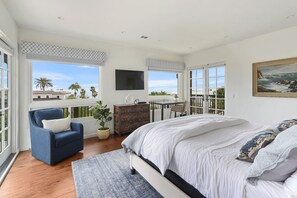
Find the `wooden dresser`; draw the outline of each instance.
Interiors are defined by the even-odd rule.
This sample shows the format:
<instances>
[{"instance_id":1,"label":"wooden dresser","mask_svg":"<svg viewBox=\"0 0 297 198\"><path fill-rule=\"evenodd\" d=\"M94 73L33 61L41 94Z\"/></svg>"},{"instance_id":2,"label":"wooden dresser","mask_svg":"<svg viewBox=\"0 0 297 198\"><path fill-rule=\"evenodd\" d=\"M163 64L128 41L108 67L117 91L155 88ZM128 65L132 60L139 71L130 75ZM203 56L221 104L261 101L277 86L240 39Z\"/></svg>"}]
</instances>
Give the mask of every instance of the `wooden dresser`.
<instances>
[{"instance_id":1,"label":"wooden dresser","mask_svg":"<svg viewBox=\"0 0 297 198\"><path fill-rule=\"evenodd\" d=\"M120 135L124 133L132 132L139 127L150 122L150 105L148 104L138 104L136 105L114 105L114 132L115 132Z\"/></svg>"}]
</instances>

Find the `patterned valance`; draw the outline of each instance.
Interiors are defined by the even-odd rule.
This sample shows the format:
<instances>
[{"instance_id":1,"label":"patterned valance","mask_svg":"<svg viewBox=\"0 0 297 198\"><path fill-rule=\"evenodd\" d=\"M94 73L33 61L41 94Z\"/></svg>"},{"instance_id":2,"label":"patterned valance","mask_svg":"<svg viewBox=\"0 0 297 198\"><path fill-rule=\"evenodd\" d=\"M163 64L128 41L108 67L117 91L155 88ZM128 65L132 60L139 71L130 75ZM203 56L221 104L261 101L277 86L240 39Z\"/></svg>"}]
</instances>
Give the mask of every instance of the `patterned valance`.
<instances>
[{"instance_id":1,"label":"patterned valance","mask_svg":"<svg viewBox=\"0 0 297 198\"><path fill-rule=\"evenodd\" d=\"M26 58L31 59L39 60L56 61L60 61L64 62L84 64L93 65L104 65L104 63L106 59L106 53L104 52L93 50L82 49L55 45L40 43L28 41L21 41L20 48L21 53L26 55Z\"/></svg>"},{"instance_id":2,"label":"patterned valance","mask_svg":"<svg viewBox=\"0 0 297 198\"><path fill-rule=\"evenodd\" d=\"M153 71L167 71L172 72L181 73L183 72L185 68L185 64L181 62L168 61L164 60L152 59L146 59L146 64L148 68L148 70Z\"/></svg>"}]
</instances>

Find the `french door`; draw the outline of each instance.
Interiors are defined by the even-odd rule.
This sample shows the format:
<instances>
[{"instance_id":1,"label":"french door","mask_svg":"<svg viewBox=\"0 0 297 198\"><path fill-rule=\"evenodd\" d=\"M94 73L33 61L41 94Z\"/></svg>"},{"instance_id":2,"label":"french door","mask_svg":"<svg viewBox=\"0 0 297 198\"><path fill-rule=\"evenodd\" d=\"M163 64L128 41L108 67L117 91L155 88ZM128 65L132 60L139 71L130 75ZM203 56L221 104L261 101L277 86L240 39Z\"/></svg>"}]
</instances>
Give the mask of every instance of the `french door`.
<instances>
[{"instance_id":1,"label":"french door","mask_svg":"<svg viewBox=\"0 0 297 198\"><path fill-rule=\"evenodd\" d=\"M215 65L209 65L198 67L194 69L189 69L189 81L190 79L189 85L189 89L190 96L189 94L190 102L190 114L204 114L204 113L224 115L225 107L225 64L219 64Z\"/></svg>"},{"instance_id":2,"label":"french door","mask_svg":"<svg viewBox=\"0 0 297 198\"><path fill-rule=\"evenodd\" d=\"M11 94L10 85L10 80L11 58L11 54L7 53L7 52L0 48L0 165L4 164L3 163L8 157L11 153L11 126L10 122L11 112L11 105L10 98Z\"/></svg>"}]
</instances>

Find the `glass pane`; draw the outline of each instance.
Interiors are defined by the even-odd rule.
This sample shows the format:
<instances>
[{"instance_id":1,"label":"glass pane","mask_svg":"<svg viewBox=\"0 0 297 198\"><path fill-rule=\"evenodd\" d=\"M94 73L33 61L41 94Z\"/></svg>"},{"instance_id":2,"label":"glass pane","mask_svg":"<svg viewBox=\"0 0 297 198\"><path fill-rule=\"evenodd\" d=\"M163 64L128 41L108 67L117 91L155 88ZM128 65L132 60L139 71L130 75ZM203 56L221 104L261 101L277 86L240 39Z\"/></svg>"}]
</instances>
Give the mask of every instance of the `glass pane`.
<instances>
[{"instance_id":1,"label":"glass pane","mask_svg":"<svg viewBox=\"0 0 297 198\"><path fill-rule=\"evenodd\" d=\"M209 96L208 105L209 108L216 108L216 101L215 97Z\"/></svg>"},{"instance_id":2,"label":"glass pane","mask_svg":"<svg viewBox=\"0 0 297 198\"><path fill-rule=\"evenodd\" d=\"M2 122L2 116L4 116L4 112L2 111L0 111L0 116L1 114L0 119L0 130L3 130L4 126Z\"/></svg>"},{"instance_id":3,"label":"glass pane","mask_svg":"<svg viewBox=\"0 0 297 198\"><path fill-rule=\"evenodd\" d=\"M217 114L222 115L224 115L224 111L219 110L218 109Z\"/></svg>"},{"instance_id":4,"label":"glass pane","mask_svg":"<svg viewBox=\"0 0 297 198\"><path fill-rule=\"evenodd\" d=\"M216 77L216 68L214 67L215 68L210 68L208 69L209 73L209 77Z\"/></svg>"},{"instance_id":5,"label":"glass pane","mask_svg":"<svg viewBox=\"0 0 297 198\"><path fill-rule=\"evenodd\" d=\"M8 58L7 54L4 54L4 69L8 69Z\"/></svg>"},{"instance_id":6,"label":"glass pane","mask_svg":"<svg viewBox=\"0 0 297 198\"><path fill-rule=\"evenodd\" d=\"M0 110L3 109L2 104L2 94L5 92L1 91L0 92ZM1 128L0 127L0 129L1 129Z\"/></svg>"},{"instance_id":7,"label":"glass pane","mask_svg":"<svg viewBox=\"0 0 297 198\"><path fill-rule=\"evenodd\" d=\"M4 135L5 135L4 140L4 147L5 149L8 145L8 137L9 133L8 135L8 129L6 129Z\"/></svg>"},{"instance_id":8,"label":"glass pane","mask_svg":"<svg viewBox=\"0 0 297 198\"><path fill-rule=\"evenodd\" d=\"M217 78L217 86L218 88L226 86L225 85L225 78L224 77L221 77Z\"/></svg>"},{"instance_id":9,"label":"glass pane","mask_svg":"<svg viewBox=\"0 0 297 198\"><path fill-rule=\"evenodd\" d=\"M0 88L2 88L2 75L3 69L0 69Z\"/></svg>"},{"instance_id":10,"label":"glass pane","mask_svg":"<svg viewBox=\"0 0 297 198\"><path fill-rule=\"evenodd\" d=\"M0 50L0 68L2 68L3 67L2 62L2 54Z\"/></svg>"},{"instance_id":11,"label":"glass pane","mask_svg":"<svg viewBox=\"0 0 297 198\"><path fill-rule=\"evenodd\" d=\"M198 71L197 69L196 77L199 78L203 78L203 69L199 69Z\"/></svg>"},{"instance_id":12,"label":"glass pane","mask_svg":"<svg viewBox=\"0 0 297 198\"><path fill-rule=\"evenodd\" d=\"M216 87L217 86L216 83L217 79L215 78L209 78L209 87Z\"/></svg>"},{"instance_id":13,"label":"glass pane","mask_svg":"<svg viewBox=\"0 0 297 198\"><path fill-rule=\"evenodd\" d=\"M4 114L5 118L5 128L8 127L8 122L9 118L8 120L9 115L8 114L8 110L5 110L5 116Z\"/></svg>"},{"instance_id":14,"label":"glass pane","mask_svg":"<svg viewBox=\"0 0 297 198\"><path fill-rule=\"evenodd\" d=\"M32 61L32 95L33 101L41 101L56 100L56 101L72 99L87 99L96 98L100 95L99 84L99 67L64 63L44 62ZM174 78L176 81L176 76L174 73ZM45 95L44 90L46 93Z\"/></svg>"},{"instance_id":15,"label":"glass pane","mask_svg":"<svg viewBox=\"0 0 297 198\"><path fill-rule=\"evenodd\" d=\"M2 151L2 137L3 133L0 133L0 154Z\"/></svg>"},{"instance_id":16,"label":"glass pane","mask_svg":"<svg viewBox=\"0 0 297 198\"><path fill-rule=\"evenodd\" d=\"M215 110L211 109L209 109L208 113L213 114L217 113L216 112Z\"/></svg>"},{"instance_id":17,"label":"glass pane","mask_svg":"<svg viewBox=\"0 0 297 198\"><path fill-rule=\"evenodd\" d=\"M221 109L224 110L225 108L225 99L217 99L217 109Z\"/></svg>"},{"instance_id":18,"label":"glass pane","mask_svg":"<svg viewBox=\"0 0 297 198\"><path fill-rule=\"evenodd\" d=\"M217 75L220 76L225 76L225 67L218 67L217 70Z\"/></svg>"},{"instance_id":19,"label":"glass pane","mask_svg":"<svg viewBox=\"0 0 297 198\"><path fill-rule=\"evenodd\" d=\"M177 74L173 72L165 72L153 71L149 71L148 74L148 92L150 96L152 96L151 100L159 100L155 97L169 95L174 96L175 94L179 94L177 93L178 89L178 83Z\"/></svg>"},{"instance_id":20,"label":"glass pane","mask_svg":"<svg viewBox=\"0 0 297 198\"><path fill-rule=\"evenodd\" d=\"M8 97L9 93L7 89L4 93L5 97L4 95L4 106L5 104L4 108L8 108Z\"/></svg>"},{"instance_id":21,"label":"glass pane","mask_svg":"<svg viewBox=\"0 0 297 198\"><path fill-rule=\"evenodd\" d=\"M8 71L6 70L4 70L4 88L8 88Z\"/></svg>"}]
</instances>

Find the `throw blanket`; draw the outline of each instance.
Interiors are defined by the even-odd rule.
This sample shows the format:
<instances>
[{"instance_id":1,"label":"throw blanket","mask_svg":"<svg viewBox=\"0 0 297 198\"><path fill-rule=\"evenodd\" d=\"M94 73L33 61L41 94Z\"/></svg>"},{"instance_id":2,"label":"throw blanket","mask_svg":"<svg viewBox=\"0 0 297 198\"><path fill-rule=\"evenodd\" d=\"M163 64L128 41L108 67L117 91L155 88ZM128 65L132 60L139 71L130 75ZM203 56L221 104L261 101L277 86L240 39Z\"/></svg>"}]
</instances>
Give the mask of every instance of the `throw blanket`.
<instances>
[{"instance_id":1,"label":"throw blanket","mask_svg":"<svg viewBox=\"0 0 297 198\"><path fill-rule=\"evenodd\" d=\"M183 140L192 137L198 136L208 132L216 129L228 127L238 125L247 122L244 120L226 116L210 115L203 116L199 115L194 115L161 121L147 124L137 129L122 142L122 145L126 151L132 151L139 155L144 144L146 149L150 149L150 152L146 152L148 156L142 156L148 159L156 165L160 170L163 175L168 168L174 152L176 145Z\"/></svg>"}]
</instances>

